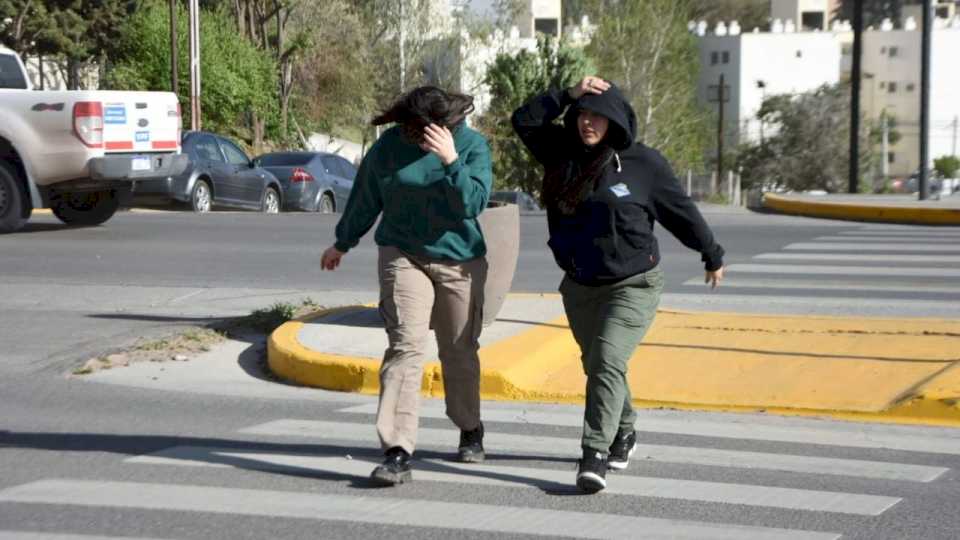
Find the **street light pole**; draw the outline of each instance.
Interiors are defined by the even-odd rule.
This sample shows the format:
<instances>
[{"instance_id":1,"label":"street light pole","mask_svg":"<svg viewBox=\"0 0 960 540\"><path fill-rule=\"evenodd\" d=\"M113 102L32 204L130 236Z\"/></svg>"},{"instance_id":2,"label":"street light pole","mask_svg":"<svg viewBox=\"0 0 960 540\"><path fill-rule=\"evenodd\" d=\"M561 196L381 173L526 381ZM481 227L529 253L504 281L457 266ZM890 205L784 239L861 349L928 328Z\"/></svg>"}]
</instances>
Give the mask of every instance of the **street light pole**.
<instances>
[{"instance_id":1,"label":"street light pole","mask_svg":"<svg viewBox=\"0 0 960 540\"><path fill-rule=\"evenodd\" d=\"M929 120L930 92L930 62L932 33L934 20L932 0L923 0L923 13L921 73L920 152L920 168L918 186L918 199L923 200L927 199L930 124Z\"/></svg>"},{"instance_id":2,"label":"street light pole","mask_svg":"<svg viewBox=\"0 0 960 540\"><path fill-rule=\"evenodd\" d=\"M850 140L848 186L850 193L857 193L859 180L859 147L860 117L860 104L862 45L863 19L863 0L855 0L854 4L853 25L854 36L851 80L852 84L851 95Z\"/></svg>"},{"instance_id":3,"label":"street light pole","mask_svg":"<svg viewBox=\"0 0 960 540\"><path fill-rule=\"evenodd\" d=\"M198 131L201 129L201 108L200 103L201 81L200 59L199 18L199 4L198 0L189 0L190 32L190 83L191 119L191 130Z\"/></svg>"},{"instance_id":4,"label":"street light pole","mask_svg":"<svg viewBox=\"0 0 960 540\"><path fill-rule=\"evenodd\" d=\"M174 94L179 94L178 68L178 43L177 20L177 0L170 0L170 29L171 51L171 89Z\"/></svg>"}]
</instances>

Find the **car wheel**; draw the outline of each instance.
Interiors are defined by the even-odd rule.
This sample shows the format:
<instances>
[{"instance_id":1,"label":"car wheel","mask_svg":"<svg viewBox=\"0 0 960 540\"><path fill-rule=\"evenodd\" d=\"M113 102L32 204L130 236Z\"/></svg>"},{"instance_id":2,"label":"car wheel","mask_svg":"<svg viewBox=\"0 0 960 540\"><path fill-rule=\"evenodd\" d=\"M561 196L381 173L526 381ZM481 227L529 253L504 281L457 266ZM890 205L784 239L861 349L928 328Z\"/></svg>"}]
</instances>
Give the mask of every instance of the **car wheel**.
<instances>
[{"instance_id":1,"label":"car wheel","mask_svg":"<svg viewBox=\"0 0 960 540\"><path fill-rule=\"evenodd\" d=\"M212 191L206 180L197 180L191 194L191 203L194 212L201 213L206 213L210 211L212 207Z\"/></svg>"},{"instance_id":2,"label":"car wheel","mask_svg":"<svg viewBox=\"0 0 960 540\"><path fill-rule=\"evenodd\" d=\"M51 202L51 209L55 216L63 222L69 225L90 226L99 225L111 218L119 207L119 199L113 190L103 190L99 191L74 193L70 192L58 193L53 196Z\"/></svg>"},{"instance_id":3,"label":"car wheel","mask_svg":"<svg viewBox=\"0 0 960 540\"><path fill-rule=\"evenodd\" d=\"M27 219L32 208L26 204L26 194L18 176L6 164L0 163L0 233L14 232L22 228Z\"/></svg>"},{"instance_id":4,"label":"car wheel","mask_svg":"<svg viewBox=\"0 0 960 540\"><path fill-rule=\"evenodd\" d=\"M335 212L335 204L333 199L328 193L324 193L318 202L317 207L317 212L320 213L327 214Z\"/></svg>"},{"instance_id":5,"label":"car wheel","mask_svg":"<svg viewBox=\"0 0 960 540\"><path fill-rule=\"evenodd\" d=\"M280 211L280 200L279 195L276 189L272 187L268 187L264 193L261 208L262 212L270 214L278 214Z\"/></svg>"}]
</instances>

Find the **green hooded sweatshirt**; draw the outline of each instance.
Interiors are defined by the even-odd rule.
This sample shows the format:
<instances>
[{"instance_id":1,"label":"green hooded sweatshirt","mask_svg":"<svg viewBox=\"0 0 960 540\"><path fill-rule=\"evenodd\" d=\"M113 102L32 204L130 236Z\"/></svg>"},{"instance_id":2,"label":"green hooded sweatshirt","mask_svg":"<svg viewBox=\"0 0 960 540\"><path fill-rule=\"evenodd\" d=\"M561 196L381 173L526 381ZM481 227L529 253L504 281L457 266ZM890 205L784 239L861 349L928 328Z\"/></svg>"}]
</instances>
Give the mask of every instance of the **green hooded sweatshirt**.
<instances>
[{"instance_id":1,"label":"green hooded sweatshirt","mask_svg":"<svg viewBox=\"0 0 960 540\"><path fill-rule=\"evenodd\" d=\"M362 161L343 214L336 228L336 249L344 253L356 245L360 239L373 225L381 211L383 216L375 234L377 245L395 247L409 254L442 260L465 261L486 255L486 247L477 219L486 206L491 191L492 175L489 146L481 134L462 124L454 130L454 142L459 158L446 167L436 155L404 140L398 127L390 128L376 141Z\"/></svg>"}]
</instances>

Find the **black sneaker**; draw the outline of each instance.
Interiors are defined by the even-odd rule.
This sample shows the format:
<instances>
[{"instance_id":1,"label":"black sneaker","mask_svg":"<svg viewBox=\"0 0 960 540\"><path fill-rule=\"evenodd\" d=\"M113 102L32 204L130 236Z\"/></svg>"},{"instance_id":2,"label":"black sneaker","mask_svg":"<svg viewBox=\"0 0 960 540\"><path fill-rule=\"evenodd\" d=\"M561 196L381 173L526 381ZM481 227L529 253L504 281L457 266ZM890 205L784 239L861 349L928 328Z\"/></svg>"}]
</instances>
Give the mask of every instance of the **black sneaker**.
<instances>
[{"instance_id":1,"label":"black sneaker","mask_svg":"<svg viewBox=\"0 0 960 540\"><path fill-rule=\"evenodd\" d=\"M375 468L371 474L371 479L382 485L391 486L412 481L412 473L410 463L411 455L399 447L394 447L387 450L383 463Z\"/></svg>"},{"instance_id":2,"label":"black sneaker","mask_svg":"<svg viewBox=\"0 0 960 540\"><path fill-rule=\"evenodd\" d=\"M583 457L579 462L576 484L578 488L587 493L595 493L602 490L606 487L605 475L608 467L607 462L607 458L601 453L594 450L584 449Z\"/></svg>"},{"instance_id":3,"label":"black sneaker","mask_svg":"<svg viewBox=\"0 0 960 540\"><path fill-rule=\"evenodd\" d=\"M630 458L636 450L636 432L632 431L625 434L620 430L609 449L608 466L610 469L621 470L626 469Z\"/></svg>"},{"instance_id":4,"label":"black sneaker","mask_svg":"<svg viewBox=\"0 0 960 540\"><path fill-rule=\"evenodd\" d=\"M485 454L483 446L484 427L482 421L477 428L471 431L461 431L460 440L458 450L458 461L468 463L479 463L485 461Z\"/></svg>"}]
</instances>

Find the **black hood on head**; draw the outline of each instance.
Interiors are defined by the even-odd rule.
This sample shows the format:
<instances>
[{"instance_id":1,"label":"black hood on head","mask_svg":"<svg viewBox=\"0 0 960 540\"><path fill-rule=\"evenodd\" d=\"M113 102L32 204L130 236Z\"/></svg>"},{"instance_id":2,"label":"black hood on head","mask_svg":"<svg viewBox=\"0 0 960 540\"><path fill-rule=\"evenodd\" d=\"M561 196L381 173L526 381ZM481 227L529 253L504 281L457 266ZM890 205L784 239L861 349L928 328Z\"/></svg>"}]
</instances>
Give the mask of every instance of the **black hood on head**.
<instances>
[{"instance_id":1,"label":"black hood on head","mask_svg":"<svg viewBox=\"0 0 960 540\"><path fill-rule=\"evenodd\" d=\"M580 137L577 125L577 120L581 110L587 109L604 116L610 120L610 125L604 141L614 150L621 151L625 150L633 144L636 136L636 115L632 107L623 95L617 86L611 83L611 87L600 95L588 93L582 96L569 108L564 116L564 126L580 141Z\"/></svg>"}]
</instances>

